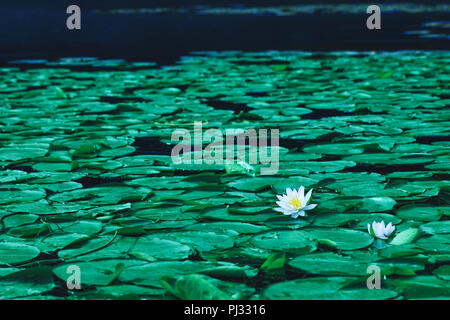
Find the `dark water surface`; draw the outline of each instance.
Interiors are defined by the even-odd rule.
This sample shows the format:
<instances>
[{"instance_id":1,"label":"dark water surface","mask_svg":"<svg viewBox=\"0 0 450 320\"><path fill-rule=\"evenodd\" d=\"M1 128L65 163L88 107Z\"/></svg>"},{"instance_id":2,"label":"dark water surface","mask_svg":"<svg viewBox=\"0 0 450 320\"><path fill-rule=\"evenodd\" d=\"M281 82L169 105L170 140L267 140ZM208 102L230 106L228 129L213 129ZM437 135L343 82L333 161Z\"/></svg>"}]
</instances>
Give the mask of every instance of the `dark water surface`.
<instances>
[{"instance_id":1,"label":"dark water surface","mask_svg":"<svg viewBox=\"0 0 450 320\"><path fill-rule=\"evenodd\" d=\"M214 50L233 50L250 51L285 50L320 51L353 50L363 51L372 50L443 50L450 48L448 38L422 38L404 33L410 30L423 30L422 24L437 21L449 20L449 12L435 12L415 13L393 12L384 13L382 4L382 29L372 31L365 28L368 15L364 12L357 14L334 13L297 14L293 16L228 14L224 15L198 14L194 11L189 13L162 13L158 14L140 13L116 14L103 14L95 9L136 8L140 3L142 7L151 7L160 3L152 1L146 5L139 2L108 2L108 5L92 2L78 2L82 11L82 30L71 31L66 28L66 2L56 5L44 4L37 5L24 1L20 6L16 3L6 3L0 11L0 60L4 62L13 59L30 59L43 58L51 60L69 56L93 56L101 58L118 58L132 60L156 61L163 64L172 64L181 56L193 51ZM160 5L166 7L177 5L176 0ZM221 1L213 1L210 5L221 5ZM279 4L293 3L287 0ZM261 3L272 4L269 0Z\"/></svg>"},{"instance_id":2,"label":"dark water surface","mask_svg":"<svg viewBox=\"0 0 450 320\"><path fill-rule=\"evenodd\" d=\"M433 21L449 21L447 12L410 13L382 10L382 31L366 30L366 12L329 14L324 11L286 16L274 14L241 14L246 7L220 0L198 0L196 5L229 6L233 14L202 14L199 6L187 12L110 14L95 9L184 7L182 0L138 1L74 1L82 7L82 31L69 31L65 26L65 9L72 1L25 1L2 1L0 8L0 60L41 59L11 63L0 69L0 299L350 299L449 299L450 226L449 123L450 93L448 71L450 59L446 22L430 26ZM250 162L248 154L235 163L176 163L170 156L177 141L171 138L178 127L193 134L182 143L195 151L196 121L201 121L203 129L260 129L270 129L270 153L277 170L263 176L263 164ZM279 196L301 186L314 190L312 201L318 207L297 220L274 211ZM380 266L383 275L382 290L367 290L369 265ZM396 225L390 241L374 240L374 221ZM81 271L81 291L68 288L69 268L76 265ZM292 4L298 1L264 0L259 4ZM279 147L271 140L279 130ZM101 59L77 58L54 60L77 56L97 57ZM240 52L212 52L232 49ZM185 151L190 160L196 154Z\"/></svg>"}]
</instances>

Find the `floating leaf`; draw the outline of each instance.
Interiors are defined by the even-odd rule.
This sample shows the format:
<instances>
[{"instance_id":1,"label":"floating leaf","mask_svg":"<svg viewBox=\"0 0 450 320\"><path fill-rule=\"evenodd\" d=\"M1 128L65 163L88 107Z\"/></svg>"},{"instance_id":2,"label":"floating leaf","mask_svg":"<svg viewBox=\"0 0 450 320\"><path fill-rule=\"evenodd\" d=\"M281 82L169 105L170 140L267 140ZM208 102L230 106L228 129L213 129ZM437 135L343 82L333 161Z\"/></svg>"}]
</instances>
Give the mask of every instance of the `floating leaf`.
<instances>
[{"instance_id":1,"label":"floating leaf","mask_svg":"<svg viewBox=\"0 0 450 320\"><path fill-rule=\"evenodd\" d=\"M288 231L271 231L259 234L253 237L250 242L257 247L263 249L296 253L306 253L311 252L315 250L316 246L313 241L310 240L309 234L302 231L294 230Z\"/></svg>"},{"instance_id":2,"label":"floating leaf","mask_svg":"<svg viewBox=\"0 0 450 320\"><path fill-rule=\"evenodd\" d=\"M354 250L363 248L367 247L372 244L373 238L366 232L359 231L346 229L304 229L311 237L318 240L323 239L331 240L334 244L335 243L338 249L345 250Z\"/></svg>"},{"instance_id":3,"label":"floating leaf","mask_svg":"<svg viewBox=\"0 0 450 320\"><path fill-rule=\"evenodd\" d=\"M408 229L403 231L397 234L391 242L390 244L393 245L400 245L407 244L413 242L419 233L419 229L415 228L410 228Z\"/></svg>"},{"instance_id":4,"label":"floating leaf","mask_svg":"<svg viewBox=\"0 0 450 320\"><path fill-rule=\"evenodd\" d=\"M33 246L28 245L19 243L11 242L0 242L0 264L16 264L24 262L31 260L35 258L40 254L40 250Z\"/></svg>"}]
</instances>

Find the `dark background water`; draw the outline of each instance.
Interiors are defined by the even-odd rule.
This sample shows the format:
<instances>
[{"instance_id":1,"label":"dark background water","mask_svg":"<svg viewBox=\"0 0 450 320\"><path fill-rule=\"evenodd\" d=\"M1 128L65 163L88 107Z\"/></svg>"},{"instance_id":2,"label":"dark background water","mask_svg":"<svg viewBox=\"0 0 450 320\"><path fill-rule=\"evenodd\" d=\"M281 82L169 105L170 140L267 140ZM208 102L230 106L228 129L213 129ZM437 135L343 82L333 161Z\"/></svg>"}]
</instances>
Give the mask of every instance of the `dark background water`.
<instances>
[{"instance_id":1,"label":"dark background water","mask_svg":"<svg viewBox=\"0 0 450 320\"><path fill-rule=\"evenodd\" d=\"M0 61L5 62L12 59L30 59L43 58L51 60L71 56L93 56L103 58L119 58L134 60L156 61L165 64L174 62L181 56L193 51L212 50L236 50L249 51L282 50L324 51L339 50L449 50L449 40L445 38L422 38L405 34L407 30L423 30L422 24L433 21L449 20L449 12L439 12L415 14L396 12L383 14L383 3L423 3L429 5L448 2L446 1L376 1L382 11L382 30L367 30L366 25L367 14L363 11L359 14L333 14L321 13L290 16L260 15L201 15L193 13L129 14L99 14L95 9L142 8L173 7L197 8L201 5L234 7L300 4L313 4L313 1L266 0L256 1L199 0L195 1L170 0L148 1L137 0L83 1L48 0L40 1L25 0L19 1L3 0L0 6ZM71 31L66 28L66 7L71 4L80 5L82 12L82 30ZM341 3L328 0L319 3Z\"/></svg>"}]
</instances>

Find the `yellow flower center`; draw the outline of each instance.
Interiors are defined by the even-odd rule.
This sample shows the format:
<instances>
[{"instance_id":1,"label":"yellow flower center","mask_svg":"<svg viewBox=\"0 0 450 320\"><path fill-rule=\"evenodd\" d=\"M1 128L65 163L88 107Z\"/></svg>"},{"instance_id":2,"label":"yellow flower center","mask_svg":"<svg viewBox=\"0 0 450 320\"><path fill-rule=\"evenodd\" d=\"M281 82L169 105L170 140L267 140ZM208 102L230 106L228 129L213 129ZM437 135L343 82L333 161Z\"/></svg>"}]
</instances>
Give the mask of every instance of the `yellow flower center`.
<instances>
[{"instance_id":1,"label":"yellow flower center","mask_svg":"<svg viewBox=\"0 0 450 320\"><path fill-rule=\"evenodd\" d=\"M294 207L294 209L297 209L301 207L301 203L299 199L296 196L295 198L291 198L289 202L290 205Z\"/></svg>"}]
</instances>

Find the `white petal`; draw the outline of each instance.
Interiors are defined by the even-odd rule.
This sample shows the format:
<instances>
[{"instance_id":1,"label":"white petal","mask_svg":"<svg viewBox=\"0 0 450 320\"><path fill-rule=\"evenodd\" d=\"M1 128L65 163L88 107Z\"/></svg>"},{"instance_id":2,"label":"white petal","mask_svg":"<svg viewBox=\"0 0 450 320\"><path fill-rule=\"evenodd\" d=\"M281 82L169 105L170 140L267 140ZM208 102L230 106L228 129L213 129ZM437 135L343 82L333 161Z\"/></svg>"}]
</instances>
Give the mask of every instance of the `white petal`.
<instances>
[{"instance_id":1,"label":"white petal","mask_svg":"<svg viewBox=\"0 0 450 320\"><path fill-rule=\"evenodd\" d=\"M304 202L301 203L304 203L306 205L308 202L311 196L313 189L310 189L306 195L304 199Z\"/></svg>"},{"instance_id":2,"label":"white petal","mask_svg":"<svg viewBox=\"0 0 450 320\"><path fill-rule=\"evenodd\" d=\"M379 223L378 226L378 235L380 238L384 236L384 229L385 231L384 223Z\"/></svg>"},{"instance_id":3,"label":"white petal","mask_svg":"<svg viewBox=\"0 0 450 320\"><path fill-rule=\"evenodd\" d=\"M304 202L304 187L302 186L298 189L299 199L301 203L301 205L302 205L306 204Z\"/></svg>"},{"instance_id":4,"label":"white petal","mask_svg":"<svg viewBox=\"0 0 450 320\"><path fill-rule=\"evenodd\" d=\"M284 198L284 196L277 195L277 197L281 202Z\"/></svg>"},{"instance_id":5,"label":"white petal","mask_svg":"<svg viewBox=\"0 0 450 320\"><path fill-rule=\"evenodd\" d=\"M388 235L392 235L390 234L394 233L395 229L395 226L393 226Z\"/></svg>"},{"instance_id":6,"label":"white petal","mask_svg":"<svg viewBox=\"0 0 450 320\"><path fill-rule=\"evenodd\" d=\"M301 216L305 216L306 215L305 211L300 211L299 214Z\"/></svg>"},{"instance_id":7,"label":"white petal","mask_svg":"<svg viewBox=\"0 0 450 320\"><path fill-rule=\"evenodd\" d=\"M286 190L286 194L288 198L291 198L292 196L292 192L293 192L291 188L287 188Z\"/></svg>"},{"instance_id":8,"label":"white petal","mask_svg":"<svg viewBox=\"0 0 450 320\"><path fill-rule=\"evenodd\" d=\"M372 226L375 234L378 238L380 234L380 229L381 225L378 223L374 221Z\"/></svg>"},{"instance_id":9,"label":"white petal","mask_svg":"<svg viewBox=\"0 0 450 320\"><path fill-rule=\"evenodd\" d=\"M290 204L288 200L283 199L282 201L278 201L277 204L280 203L279 206L281 203L281 206L284 206L288 208L293 208L291 204Z\"/></svg>"},{"instance_id":10,"label":"white petal","mask_svg":"<svg viewBox=\"0 0 450 320\"><path fill-rule=\"evenodd\" d=\"M387 228L385 235L388 236L393 233L393 232L395 229L395 227L390 223Z\"/></svg>"},{"instance_id":11,"label":"white petal","mask_svg":"<svg viewBox=\"0 0 450 320\"><path fill-rule=\"evenodd\" d=\"M317 205L318 204L312 204L308 205L302 208L304 210L310 210L314 209Z\"/></svg>"},{"instance_id":12,"label":"white petal","mask_svg":"<svg viewBox=\"0 0 450 320\"><path fill-rule=\"evenodd\" d=\"M391 232L392 224L393 223L389 223L386 227L385 230L385 234L387 234L387 235Z\"/></svg>"},{"instance_id":13,"label":"white petal","mask_svg":"<svg viewBox=\"0 0 450 320\"><path fill-rule=\"evenodd\" d=\"M296 198L298 197L298 194L296 189L294 188L292 191L292 193L291 197L295 199Z\"/></svg>"},{"instance_id":14,"label":"white petal","mask_svg":"<svg viewBox=\"0 0 450 320\"><path fill-rule=\"evenodd\" d=\"M294 208L289 204L283 201L279 201L275 203L277 204L277 205L282 208L286 210L293 210Z\"/></svg>"},{"instance_id":15,"label":"white petal","mask_svg":"<svg viewBox=\"0 0 450 320\"><path fill-rule=\"evenodd\" d=\"M293 210L289 210L291 211L284 211L283 214L286 215L291 215L295 213L297 211Z\"/></svg>"},{"instance_id":16,"label":"white petal","mask_svg":"<svg viewBox=\"0 0 450 320\"><path fill-rule=\"evenodd\" d=\"M296 211L290 210L286 210L282 208L274 208L274 210L282 213L285 215L290 215Z\"/></svg>"},{"instance_id":17,"label":"white petal","mask_svg":"<svg viewBox=\"0 0 450 320\"><path fill-rule=\"evenodd\" d=\"M301 214L298 212L294 213L290 216L295 219L296 218Z\"/></svg>"}]
</instances>

